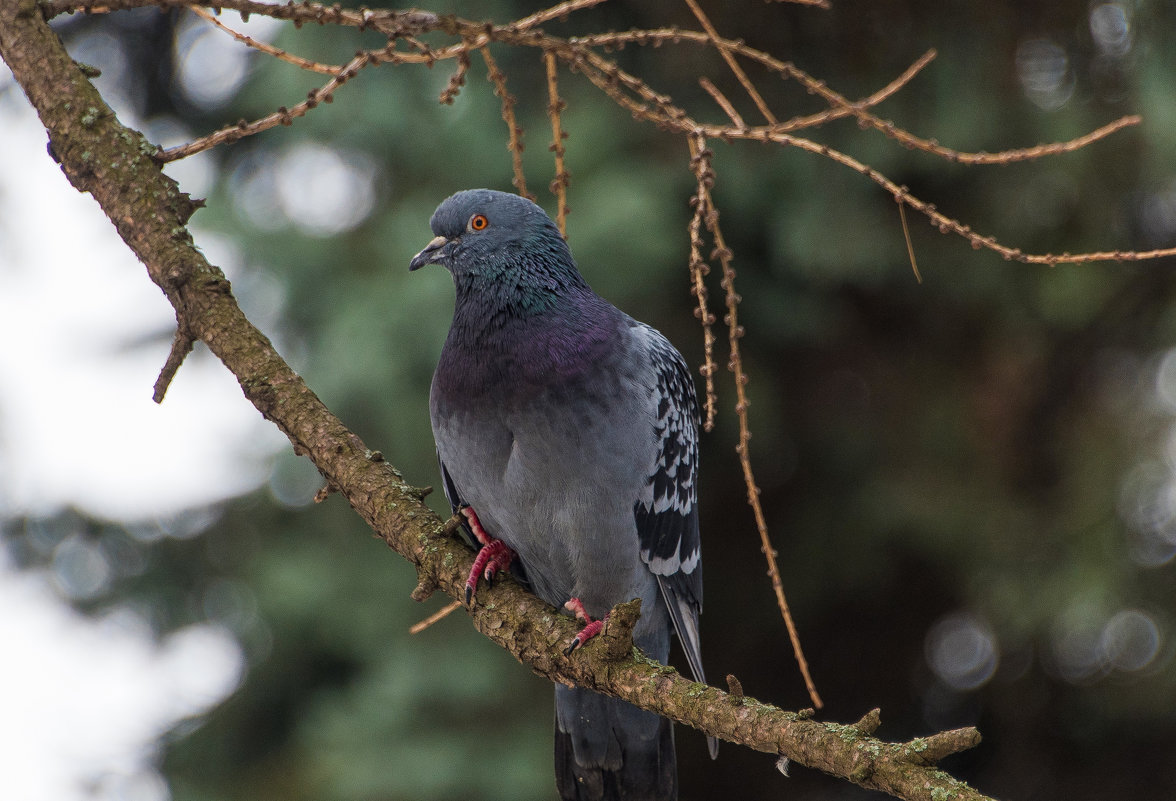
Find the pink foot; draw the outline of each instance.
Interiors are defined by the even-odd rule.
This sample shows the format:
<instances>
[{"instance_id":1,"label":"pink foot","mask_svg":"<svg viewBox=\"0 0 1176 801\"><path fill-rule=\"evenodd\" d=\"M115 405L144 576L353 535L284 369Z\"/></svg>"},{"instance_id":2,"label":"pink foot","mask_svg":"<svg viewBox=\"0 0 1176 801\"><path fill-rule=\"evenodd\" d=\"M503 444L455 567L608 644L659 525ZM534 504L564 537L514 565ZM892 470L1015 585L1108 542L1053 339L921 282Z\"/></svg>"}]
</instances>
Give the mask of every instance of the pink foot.
<instances>
[{"instance_id":1,"label":"pink foot","mask_svg":"<svg viewBox=\"0 0 1176 801\"><path fill-rule=\"evenodd\" d=\"M471 603L480 576L489 582L500 570L507 570L517 554L501 541L490 536L482 526L474 510L467 506L460 510L465 517L473 534L482 546L476 557L466 582L466 604Z\"/></svg>"},{"instance_id":2,"label":"pink foot","mask_svg":"<svg viewBox=\"0 0 1176 801\"><path fill-rule=\"evenodd\" d=\"M584 644L589 640L600 633L608 617L607 613L603 619L597 620L588 615L581 601L577 598L572 598L563 605L568 610L573 612L577 618L586 624L564 651L566 657Z\"/></svg>"}]
</instances>

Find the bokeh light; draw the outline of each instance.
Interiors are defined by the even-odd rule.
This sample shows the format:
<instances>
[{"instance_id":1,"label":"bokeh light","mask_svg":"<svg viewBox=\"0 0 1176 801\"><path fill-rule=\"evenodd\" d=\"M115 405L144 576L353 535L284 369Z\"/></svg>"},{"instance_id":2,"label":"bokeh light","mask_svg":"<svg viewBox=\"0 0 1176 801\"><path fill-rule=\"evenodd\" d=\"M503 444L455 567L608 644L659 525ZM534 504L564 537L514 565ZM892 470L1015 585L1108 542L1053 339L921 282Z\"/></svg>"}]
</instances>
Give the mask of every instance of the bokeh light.
<instances>
[{"instance_id":1,"label":"bokeh light","mask_svg":"<svg viewBox=\"0 0 1176 801\"><path fill-rule=\"evenodd\" d=\"M234 97L248 76L250 58L253 51L203 19L189 14L182 19L174 43L174 56L178 66L177 79L182 96L205 111L219 109ZM269 41L282 26L279 21L261 15L251 16L248 22L242 21L238 13L225 11L225 24L257 41Z\"/></svg>"},{"instance_id":2,"label":"bokeh light","mask_svg":"<svg viewBox=\"0 0 1176 801\"><path fill-rule=\"evenodd\" d=\"M1053 632L1047 667L1065 680L1075 684L1090 684L1115 672L1130 673L1142 671L1152 665L1161 651L1165 637L1163 628L1152 614L1142 609L1126 608L1109 614L1096 602L1090 599L1075 600L1058 622Z\"/></svg>"},{"instance_id":3,"label":"bokeh light","mask_svg":"<svg viewBox=\"0 0 1176 801\"><path fill-rule=\"evenodd\" d=\"M1096 46L1106 55L1120 57L1124 55L1130 50L1132 42L1129 12L1125 6L1119 3L1106 3L1093 6L1089 15L1090 30Z\"/></svg>"},{"instance_id":4,"label":"bokeh light","mask_svg":"<svg viewBox=\"0 0 1176 801\"><path fill-rule=\"evenodd\" d=\"M1161 629L1152 616L1143 611L1135 609L1127 609L1117 613L1109 619L1103 629L1100 644L1104 655L1112 667L1121 671L1132 672L1142 670L1150 665L1157 655L1161 646Z\"/></svg>"},{"instance_id":5,"label":"bokeh light","mask_svg":"<svg viewBox=\"0 0 1176 801\"><path fill-rule=\"evenodd\" d=\"M1052 111L1063 107L1073 94L1075 81L1065 49L1053 40L1041 38L1023 41L1018 47L1016 55L1017 74L1026 97L1033 103L1043 110Z\"/></svg>"},{"instance_id":6,"label":"bokeh light","mask_svg":"<svg viewBox=\"0 0 1176 801\"><path fill-rule=\"evenodd\" d=\"M57 588L67 597L76 600L89 600L105 592L109 586L112 576L112 569L104 554L97 544L85 538L74 536L62 541L54 551L51 565L54 582Z\"/></svg>"},{"instance_id":7,"label":"bokeh light","mask_svg":"<svg viewBox=\"0 0 1176 801\"><path fill-rule=\"evenodd\" d=\"M304 142L287 147L274 155L266 153L247 155L236 164L230 176L230 190L235 203L254 225L264 230L277 230L287 225L294 225L308 235L320 237L335 235L353 229L366 219L375 205L378 167L368 155L313 142Z\"/></svg>"},{"instance_id":8,"label":"bokeh light","mask_svg":"<svg viewBox=\"0 0 1176 801\"><path fill-rule=\"evenodd\" d=\"M143 115L143 99L130 90L132 84L128 76L129 66L125 53L118 39L105 31L93 30L71 37L69 48L70 54L76 61L98 69L101 73L93 82L99 88L105 101L120 117L128 117L132 124Z\"/></svg>"},{"instance_id":9,"label":"bokeh light","mask_svg":"<svg viewBox=\"0 0 1176 801\"><path fill-rule=\"evenodd\" d=\"M1143 198L1140 213L1140 223L1149 242L1168 242L1176 233L1176 180L1170 180L1157 190L1149 193Z\"/></svg>"},{"instance_id":10,"label":"bokeh light","mask_svg":"<svg viewBox=\"0 0 1176 801\"><path fill-rule=\"evenodd\" d=\"M956 691L970 691L981 687L993 677L999 663L999 648L994 633L984 621L969 613L957 613L946 616L933 625L927 634L925 642L926 660L941 682Z\"/></svg>"}]
</instances>

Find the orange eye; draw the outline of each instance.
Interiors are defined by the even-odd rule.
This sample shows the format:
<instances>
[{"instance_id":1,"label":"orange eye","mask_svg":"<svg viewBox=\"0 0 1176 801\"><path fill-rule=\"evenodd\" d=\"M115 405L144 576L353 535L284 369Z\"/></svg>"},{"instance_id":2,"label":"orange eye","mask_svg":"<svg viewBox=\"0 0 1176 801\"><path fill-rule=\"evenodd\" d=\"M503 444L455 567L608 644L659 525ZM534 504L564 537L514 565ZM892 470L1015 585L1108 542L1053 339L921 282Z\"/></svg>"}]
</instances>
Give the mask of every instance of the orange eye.
<instances>
[{"instance_id":1,"label":"orange eye","mask_svg":"<svg viewBox=\"0 0 1176 801\"><path fill-rule=\"evenodd\" d=\"M481 231L488 227L489 223L488 219L483 214L475 214L470 218L469 225L470 230Z\"/></svg>"}]
</instances>

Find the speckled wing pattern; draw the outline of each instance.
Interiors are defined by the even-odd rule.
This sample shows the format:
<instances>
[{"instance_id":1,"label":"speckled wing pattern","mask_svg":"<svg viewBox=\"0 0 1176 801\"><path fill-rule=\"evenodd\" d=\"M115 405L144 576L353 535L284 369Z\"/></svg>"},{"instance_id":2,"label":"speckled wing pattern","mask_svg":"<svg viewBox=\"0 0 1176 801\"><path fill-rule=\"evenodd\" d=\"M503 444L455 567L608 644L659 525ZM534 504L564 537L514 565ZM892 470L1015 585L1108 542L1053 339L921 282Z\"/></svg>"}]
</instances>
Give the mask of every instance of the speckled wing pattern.
<instances>
[{"instance_id":1,"label":"speckled wing pattern","mask_svg":"<svg viewBox=\"0 0 1176 801\"><path fill-rule=\"evenodd\" d=\"M702 602L702 577L697 499L698 445L699 410L693 382L683 358L660 333L646 325L638 324L634 331L638 343L647 349L655 376L650 399L657 438L657 451L651 473L634 507L634 511L642 558L657 577L662 594L696 680L705 681L700 658L698 623Z\"/></svg>"}]
</instances>

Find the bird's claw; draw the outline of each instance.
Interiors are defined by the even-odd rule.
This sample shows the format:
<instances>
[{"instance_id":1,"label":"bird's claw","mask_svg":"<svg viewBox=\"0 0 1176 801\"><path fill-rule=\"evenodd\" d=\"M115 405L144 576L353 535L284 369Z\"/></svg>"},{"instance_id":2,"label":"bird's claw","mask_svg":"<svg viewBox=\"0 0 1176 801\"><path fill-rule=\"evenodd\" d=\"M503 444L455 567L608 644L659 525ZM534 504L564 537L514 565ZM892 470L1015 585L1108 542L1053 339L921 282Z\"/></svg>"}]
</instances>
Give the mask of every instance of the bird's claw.
<instances>
[{"instance_id":1,"label":"bird's claw","mask_svg":"<svg viewBox=\"0 0 1176 801\"><path fill-rule=\"evenodd\" d=\"M501 570L507 570L515 557L516 553L501 541L492 537L485 531L473 509L467 506L460 510L465 517L473 534L482 545L474 561L466 582L465 601L468 606L474 597L479 577L489 581Z\"/></svg>"},{"instance_id":2,"label":"bird's claw","mask_svg":"<svg viewBox=\"0 0 1176 801\"><path fill-rule=\"evenodd\" d=\"M466 592L465 596L467 605L472 601L480 577L488 581L492 580L499 570L508 569L516 554L500 540L494 539L480 549L475 559L466 582Z\"/></svg>"},{"instance_id":3,"label":"bird's claw","mask_svg":"<svg viewBox=\"0 0 1176 801\"><path fill-rule=\"evenodd\" d=\"M564 655L568 656L602 631L605 622L608 618L607 613L602 619L593 619L586 611L581 601L577 598L570 598L563 607L574 613L577 619L583 621L585 625L564 651Z\"/></svg>"},{"instance_id":4,"label":"bird's claw","mask_svg":"<svg viewBox=\"0 0 1176 801\"><path fill-rule=\"evenodd\" d=\"M458 510L466 519L468 525L471 531L480 544L484 546L490 544L494 539L486 532L473 508L467 505L462 507Z\"/></svg>"}]
</instances>

